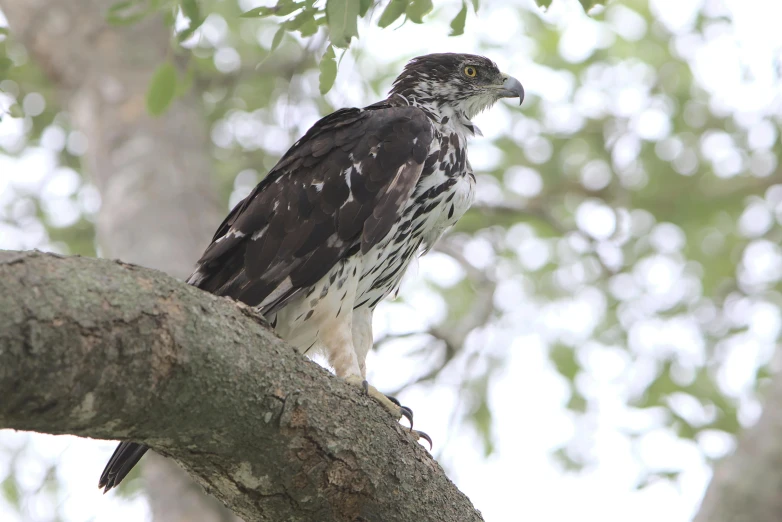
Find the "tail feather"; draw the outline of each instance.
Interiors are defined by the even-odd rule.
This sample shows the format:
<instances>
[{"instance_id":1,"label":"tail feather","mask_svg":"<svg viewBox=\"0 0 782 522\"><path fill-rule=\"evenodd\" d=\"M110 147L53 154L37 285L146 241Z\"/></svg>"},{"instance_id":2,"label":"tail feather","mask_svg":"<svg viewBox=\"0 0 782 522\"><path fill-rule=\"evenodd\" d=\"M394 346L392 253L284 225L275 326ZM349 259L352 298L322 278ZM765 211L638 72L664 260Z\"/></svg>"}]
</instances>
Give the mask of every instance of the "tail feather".
<instances>
[{"instance_id":1,"label":"tail feather","mask_svg":"<svg viewBox=\"0 0 782 522\"><path fill-rule=\"evenodd\" d=\"M117 447L103 471L99 480L99 488L104 489L104 493L117 486L127 475L130 471L140 460L149 448L145 445L132 442L121 442Z\"/></svg>"}]
</instances>

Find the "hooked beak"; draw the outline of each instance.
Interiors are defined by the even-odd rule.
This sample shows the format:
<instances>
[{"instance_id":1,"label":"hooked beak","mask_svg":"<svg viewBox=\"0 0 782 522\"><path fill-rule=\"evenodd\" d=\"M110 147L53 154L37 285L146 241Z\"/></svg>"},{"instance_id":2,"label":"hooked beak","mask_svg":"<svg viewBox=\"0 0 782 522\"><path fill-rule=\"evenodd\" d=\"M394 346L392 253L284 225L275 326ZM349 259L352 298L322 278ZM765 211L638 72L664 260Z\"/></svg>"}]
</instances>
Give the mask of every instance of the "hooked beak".
<instances>
[{"instance_id":1,"label":"hooked beak","mask_svg":"<svg viewBox=\"0 0 782 522\"><path fill-rule=\"evenodd\" d=\"M523 101L525 95L523 86L521 84L517 79L509 75L503 74L504 82L499 92L500 97L505 98L513 98L518 97L520 100L520 106Z\"/></svg>"}]
</instances>

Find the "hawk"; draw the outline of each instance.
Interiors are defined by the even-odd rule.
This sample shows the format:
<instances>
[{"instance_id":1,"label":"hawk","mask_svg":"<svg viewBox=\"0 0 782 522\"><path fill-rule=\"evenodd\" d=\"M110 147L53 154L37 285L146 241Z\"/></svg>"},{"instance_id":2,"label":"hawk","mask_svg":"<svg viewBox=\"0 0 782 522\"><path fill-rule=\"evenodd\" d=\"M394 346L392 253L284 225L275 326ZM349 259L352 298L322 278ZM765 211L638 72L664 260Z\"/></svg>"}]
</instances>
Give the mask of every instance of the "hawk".
<instances>
[{"instance_id":1,"label":"hawk","mask_svg":"<svg viewBox=\"0 0 782 522\"><path fill-rule=\"evenodd\" d=\"M436 240L464 214L474 198L475 178L466 154L467 139L480 132L470 119L502 98L525 98L520 81L499 71L495 63L485 57L468 54L441 53L418 57L410 61L394 82L387 99L366 107L341 109L319 120L292 146L251 193L234 207L215 233L187 283L217 295L228 296L256 308L270 323L278 335L306 355L322 354L338 376L361 386L399 419L404 416L412 422L412 411L367 385L365 359L373 343L372 316L376 305L396 288L412 258L431 249ZM105 492L118 485L149 448L145 445L123 441L116 449L98 482Z\"/></svg>"}]
</instances>

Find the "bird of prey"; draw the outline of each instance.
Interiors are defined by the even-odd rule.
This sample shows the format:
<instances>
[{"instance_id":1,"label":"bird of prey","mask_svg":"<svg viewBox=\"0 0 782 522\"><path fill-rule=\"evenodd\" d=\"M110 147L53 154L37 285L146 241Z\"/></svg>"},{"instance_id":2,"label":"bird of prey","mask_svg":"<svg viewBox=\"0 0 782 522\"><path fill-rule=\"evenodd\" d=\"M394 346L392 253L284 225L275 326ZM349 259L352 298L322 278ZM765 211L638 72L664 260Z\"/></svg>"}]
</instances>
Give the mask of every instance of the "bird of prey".
<instances>
[{"instance_id":1,"label":"bird of prey","mask_svg":"<svg viewBox=\"0 0 782 522\"><path fill-rule=\"evenodd\" d=\"M375 306L398 286L408 264L416 256L429 250L441 235L463 215L473 201L475 178L466 154L467 139L480 132L470 119L502 98L525 98L520 81L499 71L494 62L482 56L444 53L421 56L410 61L394 82L387 99L366 107L341 109L319 120L296 142L246 198L237 204L219 227L186 283L217 295L228 296L255 308L266 318L279 336L306 355L323 354L337 376L361 386L399 419L404 415L412 422L412 411L366 384L365 358L373 343L372 317ZM98 481L105 492L118 485L149 447L133 442L120 443Z\"/></svg>"}]
</instances>

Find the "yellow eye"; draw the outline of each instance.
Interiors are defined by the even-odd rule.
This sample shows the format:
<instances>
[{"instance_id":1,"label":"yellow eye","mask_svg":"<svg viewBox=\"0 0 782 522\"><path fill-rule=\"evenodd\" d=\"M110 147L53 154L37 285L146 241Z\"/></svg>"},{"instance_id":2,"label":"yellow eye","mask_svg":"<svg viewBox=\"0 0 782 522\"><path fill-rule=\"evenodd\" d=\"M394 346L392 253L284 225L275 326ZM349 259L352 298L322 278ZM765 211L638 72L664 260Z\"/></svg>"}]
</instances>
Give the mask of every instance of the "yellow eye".
<instances>
[{"instance_id":1,"label":"yellow eye","mask_svg":"<svg viewBox=\"0 0 782 522\"><path fill-rule=\"evenodd\" d=\"M464 73L469 77L473 78L477 76L477 72L476 68L471 66L468 66L464 68Z\"/></svg>"}]
</instances>

